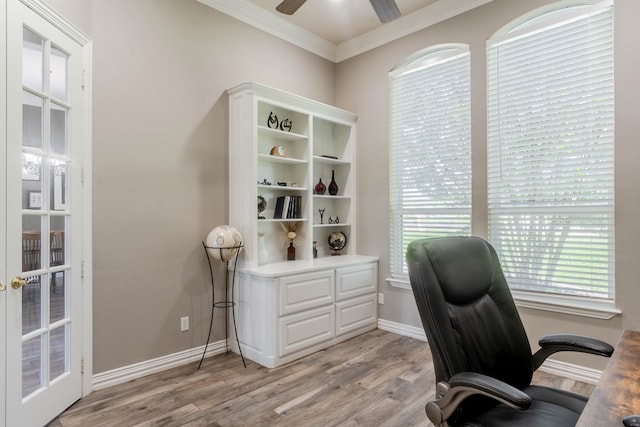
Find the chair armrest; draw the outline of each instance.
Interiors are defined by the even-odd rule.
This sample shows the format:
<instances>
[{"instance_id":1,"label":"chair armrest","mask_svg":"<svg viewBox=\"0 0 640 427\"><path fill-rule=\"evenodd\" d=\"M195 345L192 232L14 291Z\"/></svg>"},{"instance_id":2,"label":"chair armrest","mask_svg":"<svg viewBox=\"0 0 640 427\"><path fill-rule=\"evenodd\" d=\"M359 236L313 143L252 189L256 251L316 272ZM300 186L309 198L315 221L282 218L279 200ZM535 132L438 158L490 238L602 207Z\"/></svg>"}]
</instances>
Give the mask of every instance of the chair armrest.
<instances>
[{"instance_id":1,"label":"chair armrest","mask_svg":"<svg viewBox=\"0 0 640 427\"><path fill-rule=\"evenodd\" d=\"M435 401L428 402L425 409L428 417L436 426L445 425L446 420L452 415L461 403L463 401L470 396L479 394L490 397L515 409L528 409L531 404L531 397L522 391L508 384L496 379L483 374L468 372L463 372L457 374L450 378L449 383L440 382L437 387L437 395Z\"/></svg>"},{"instance_id":2,"label":"chair armrest","mask_svg":"<svg viewBox=\"0 0 640 427\"><path fill-rule=\"evenodd\" d=\"M567 351L580 352L597 355L605 357L610 357L615 349L612 346L600 340L584 336L568 334L546 335L540 339L539 344L541 348L533 355L534 370L538 369L542 364L550 355L560 351Z\"/></svg>"}]
</instances>

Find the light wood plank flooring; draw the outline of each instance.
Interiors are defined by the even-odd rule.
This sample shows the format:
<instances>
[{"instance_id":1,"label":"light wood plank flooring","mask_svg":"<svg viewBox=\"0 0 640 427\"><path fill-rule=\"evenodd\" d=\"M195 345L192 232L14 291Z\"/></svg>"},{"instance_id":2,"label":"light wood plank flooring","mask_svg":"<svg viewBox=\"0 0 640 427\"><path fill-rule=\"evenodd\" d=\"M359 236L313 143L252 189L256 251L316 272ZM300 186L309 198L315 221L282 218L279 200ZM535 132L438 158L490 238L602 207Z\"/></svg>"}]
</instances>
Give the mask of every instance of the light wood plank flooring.
<instances>
[{"instance_id":1,"label":"light wood plank flooring","mask_svg":"<svg viewBox=\"0 0 640 427\"><path fill-rule=\"evenodd\" d=\"M245 370L238 355L220 355L206 359L198 372L196 362L93 393L76 403L51 423L50 427L69 426L321 426L429 426L423 407L434 391L434 376L430 353L425 342L379 330L375 330L277 369L268 369L249 361ZM571 390L589 396L594 386L538 372L533 382Z\"/></svg>"}]
</instances>

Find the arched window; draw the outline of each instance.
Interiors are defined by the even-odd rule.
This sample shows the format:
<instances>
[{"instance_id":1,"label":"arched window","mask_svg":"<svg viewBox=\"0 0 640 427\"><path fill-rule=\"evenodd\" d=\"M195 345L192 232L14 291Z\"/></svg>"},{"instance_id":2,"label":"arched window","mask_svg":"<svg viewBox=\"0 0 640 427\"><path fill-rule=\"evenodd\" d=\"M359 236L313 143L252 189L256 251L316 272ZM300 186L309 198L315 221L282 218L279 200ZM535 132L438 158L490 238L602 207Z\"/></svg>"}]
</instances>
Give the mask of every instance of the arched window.
<instances>
[{"instance_id":1,"label":"arched window","mask_svg":"<svg viewBox=\"0 0 640 427\"><path fill-rule=\"evenodd\" d=\"M614 108L613 37L613 1L595 2L560 2L527 15L496 34L487 43L488 75L488 195L489 239L498 251L509 283L514 290L582 296L590 298L614 299Z\"/></svg>"},{"instance_id":2,"label":"arched window","mask_svg":"<svg viewBox=\"0 0 640 427\"><path fill-rule=\"evenodd\" d=\"M421 51L409 57L389 73L390 95L390 160L391 274L397 278L407 278L407 272L404 257L408 243L417 238L451 235L469 235L471 228L471 151L470 120L470 53L467 45L449 44L435 46Z\"/></svg>"}]
</instances>

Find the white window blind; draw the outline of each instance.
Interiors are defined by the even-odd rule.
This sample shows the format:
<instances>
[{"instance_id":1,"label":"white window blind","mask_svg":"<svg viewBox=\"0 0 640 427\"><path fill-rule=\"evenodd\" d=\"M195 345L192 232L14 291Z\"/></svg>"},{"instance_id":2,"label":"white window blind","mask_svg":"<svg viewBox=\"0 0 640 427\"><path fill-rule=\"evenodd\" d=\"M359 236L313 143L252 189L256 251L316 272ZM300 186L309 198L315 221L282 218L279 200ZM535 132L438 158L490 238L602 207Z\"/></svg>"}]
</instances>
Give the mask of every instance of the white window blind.
<instances>
[{"instance_id":1,"label":"white window blind","mask_svg":"<svg viewBox=\"0 0 640 427\"><path fill-rule=\"evenodd\" d=\"M414 56L390 73L390 156L391 274L396 277L407 277L405 255L408 243L418 238L470 234L471 224L471 154L470 131L470 59L468 45L448 45L442 48L433 48Z\"/></svg>"},{"instance_id":2,"label":"white window blind","mask_svg":"<svg viewBox=\"0 0 640 427\"><path fill-rule=\"evenodd\" d=\"M488 42L488 179L489 239L498 251L507 280L513 289L608 299L614 298L614 127L613 22L613 4L609 1L587 6L567 8L540 16Z\"/></svg>"}]
</instances>

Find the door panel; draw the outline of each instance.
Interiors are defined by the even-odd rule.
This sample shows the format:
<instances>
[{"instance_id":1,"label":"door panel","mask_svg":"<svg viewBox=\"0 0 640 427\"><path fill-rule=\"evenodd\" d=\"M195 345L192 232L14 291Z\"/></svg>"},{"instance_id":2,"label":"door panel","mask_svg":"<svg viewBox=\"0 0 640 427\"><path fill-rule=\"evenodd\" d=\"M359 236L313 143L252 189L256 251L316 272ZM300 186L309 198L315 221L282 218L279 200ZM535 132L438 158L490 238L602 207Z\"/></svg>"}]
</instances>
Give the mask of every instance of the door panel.
<instances>
[{"instance_id":1,"label":"door panel","mask_svg":"<svg viewBox=\"0 0 640 427\"><path fill-rule=\"evenodd\" d=\"M9 0L7 4L7 132L5 200L6 224L6 263L3 277L12 284L6 288L6 408L6 425L43 425L81 397L82 391L82 259L83 191L82 187L83 149L88 109L82 91L83 47L19 0Z\"/></svg>"},{"instance_id":2,"label":"door panel","mask_svg":"<svg viewBox=\"0 0 640 427\"><path fill-rule=\"evenodd\" d=\"M0 255L0 366L0 414L6 414L6 344L7 302L7 296L8 292L7 285L6 255ZM6 59L7 55L6 42L6 7L0 7L0 93L6 94L6 83L7 79L6 70ZM4 214L6 211L6 173L0 173L0 213ZM0 134L0 165L6 165L6 131ZM0 251L6 254L6 221L0 221ZM0 103L0 129L7 129L7 122L6 103L3 99ZM0 415L0 427L5 427L5 417Z\"/></svg>"}]
</instances>

